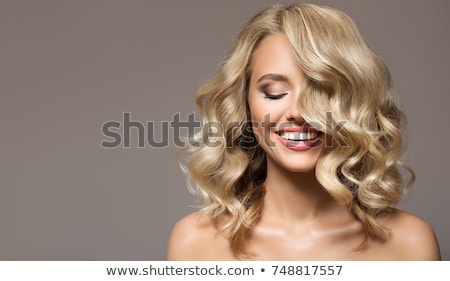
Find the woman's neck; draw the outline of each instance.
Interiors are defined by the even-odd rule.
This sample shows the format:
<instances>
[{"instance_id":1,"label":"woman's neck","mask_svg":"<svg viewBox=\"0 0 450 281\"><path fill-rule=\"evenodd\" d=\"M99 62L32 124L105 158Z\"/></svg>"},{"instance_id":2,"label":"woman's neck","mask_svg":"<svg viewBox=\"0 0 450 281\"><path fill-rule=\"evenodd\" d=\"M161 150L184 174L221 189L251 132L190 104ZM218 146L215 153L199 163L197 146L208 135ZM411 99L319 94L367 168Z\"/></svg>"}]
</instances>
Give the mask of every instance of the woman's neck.
<instances>
[{"instance_id":1,"label":"woman's neck","mask_svg":"<svg viewBox=\"0 0 450 281\"><path fill-rule=\"evenodd\" d=\"M333 212L344 207L338 204L336 200L325 190L317 180L314 170L306 173L298 173L289 171L268 160L267 167L267 177L265 183L266 193L264 201L263 216L274 218L291 222L298 221L312 220L321 216L328 212Z\"/></svg>"}]
</instances>

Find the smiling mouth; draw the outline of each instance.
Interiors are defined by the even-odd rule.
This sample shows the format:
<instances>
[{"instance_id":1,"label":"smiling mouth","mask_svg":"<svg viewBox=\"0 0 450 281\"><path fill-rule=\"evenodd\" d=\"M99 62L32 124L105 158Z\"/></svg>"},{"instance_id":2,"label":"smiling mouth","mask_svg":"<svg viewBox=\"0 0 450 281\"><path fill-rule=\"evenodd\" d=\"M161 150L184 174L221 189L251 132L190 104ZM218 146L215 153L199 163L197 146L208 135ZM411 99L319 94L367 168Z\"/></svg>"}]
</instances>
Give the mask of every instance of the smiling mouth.
<instances>
[{"instance_id":1,"label":"smiling mouth","mask_svg":"<svg viewBox=\"0 0 450 281\"><path fill-rule=\"evenodd\" d=\"M310 127L303 127L301 128L285 128L281 130L275 132L279 141L280 141L282 145L291 150L298 151L306 151L314 147L321 146L322 142L320 137L323 133L314 128Z\"/></svg>"}]
</instances>

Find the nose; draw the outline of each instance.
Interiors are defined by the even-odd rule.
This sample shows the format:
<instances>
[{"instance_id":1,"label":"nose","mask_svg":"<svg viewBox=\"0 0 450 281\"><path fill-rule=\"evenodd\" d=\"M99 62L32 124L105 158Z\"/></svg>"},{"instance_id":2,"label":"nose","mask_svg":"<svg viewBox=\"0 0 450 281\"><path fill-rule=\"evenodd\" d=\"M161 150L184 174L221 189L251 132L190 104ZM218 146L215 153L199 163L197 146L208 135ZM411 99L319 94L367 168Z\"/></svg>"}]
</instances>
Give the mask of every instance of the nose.
<instances>
[{"instance_id":1,"label":"nose","mask_svg":"<svg viewBox=\"0 0 450 281\"><path fill-rule=\"evenodd\" d=\"M287 107L286 116L287 120L292 122L299 123L301 122L303 118L302 117L299 110L298 101L298 97L294 97L296 98L291 101L290 102L288 109Z\"/></svg>"}]
</instances>

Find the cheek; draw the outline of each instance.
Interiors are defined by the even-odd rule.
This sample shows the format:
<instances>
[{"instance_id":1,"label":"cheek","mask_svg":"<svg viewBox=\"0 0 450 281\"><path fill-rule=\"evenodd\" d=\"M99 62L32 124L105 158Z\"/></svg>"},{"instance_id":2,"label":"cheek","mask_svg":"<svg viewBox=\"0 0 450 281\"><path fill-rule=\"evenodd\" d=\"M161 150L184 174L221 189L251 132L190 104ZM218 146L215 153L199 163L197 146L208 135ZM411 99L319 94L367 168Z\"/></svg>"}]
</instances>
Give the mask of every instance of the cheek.
<instances>
[{"instance_id":1,"label":"cheek","mask_svg":"<svg viewBox=\"0 0 450 281\"><path fill-rule=\"evenodd\" d=\"M251 121L256 122L258 123L263 121L264 119L264 115L268 112L265 112L265 110L264 105L255 101L255 98L251 99L249 99L249 103L250 115Z\"/></svg>"},{"instance_id":2,"label":"cheek","mask_svg":"<svg viewBox=\"0 0 450 281\"><path fill-rule=\"evenodd\" d=\"M250 117L252 121L252 129L257 141L262 147L265 151L269 147L274 146L274 141L271 133L272 131L271 129L275 126L276 122L274 122L272 114L269 108L263 104L258 104L257 106L253 106L251 112Z\"/></svg>"},{"instance_id":3,"label":"cheek","mask_svg":"<svg viewBox=\"0 0 450 281\"><path fill-rule=\"evenodd\" d=\"M249 102L250 114L251 120L254 122L266 124L265 127L269 123L273 123L277 121L280 117L279 110L280 105L276 103L261 99L257 99Z\"/></svg>"}]
</instances>

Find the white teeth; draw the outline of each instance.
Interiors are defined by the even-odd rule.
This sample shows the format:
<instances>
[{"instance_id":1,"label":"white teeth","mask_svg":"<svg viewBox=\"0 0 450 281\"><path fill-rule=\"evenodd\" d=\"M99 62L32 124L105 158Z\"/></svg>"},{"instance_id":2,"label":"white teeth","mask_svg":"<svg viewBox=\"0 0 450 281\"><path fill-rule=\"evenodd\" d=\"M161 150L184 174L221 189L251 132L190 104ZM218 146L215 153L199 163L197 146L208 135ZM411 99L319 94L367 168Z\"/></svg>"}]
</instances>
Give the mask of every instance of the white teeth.
<instances>
[{"instance_id":1,"label":"white teeth","mask_svg":"<svg viewBox=\"0 0 450 281\"><path fill-rule=\"evenodd\" d=\"M281 132L279 135L284 139L292 141L304 141L314 139L317 137L318 133L316 132Z\"/></svg>"}]
</instances>

